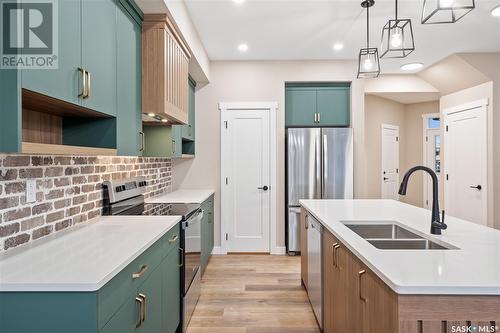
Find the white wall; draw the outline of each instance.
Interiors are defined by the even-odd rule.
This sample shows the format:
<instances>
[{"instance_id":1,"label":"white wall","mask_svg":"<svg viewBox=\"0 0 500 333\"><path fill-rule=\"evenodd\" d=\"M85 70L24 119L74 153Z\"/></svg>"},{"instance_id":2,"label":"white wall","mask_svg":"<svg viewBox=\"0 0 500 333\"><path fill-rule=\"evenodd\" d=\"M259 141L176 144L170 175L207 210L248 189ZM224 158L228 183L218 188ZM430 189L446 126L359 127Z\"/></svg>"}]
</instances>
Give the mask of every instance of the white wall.
<instances>
[{"instance_id":1,"label":"white wall","mask_svg":"<svg viewBox=\"0 0 500 333\"><path fill-rule=\"evenodd\" d=\"M220 112L218 108L218 102L278 101L277 127L278 143L277 159L278 179L277 199L278 203L276 218L277 225L276 240L277 246L284 246L285 177L284 173L285 167L285 137L284 120L285 82L324 81L352 81L352 98L351 108L354 131L355 159L355 197L366 197L366 171L364 137L364 81L355 79L357 64L353 61L234 61L211 62L211 83L197 90L196 97L196 158L192 160L175 161L173 168L173 189L210 188L216 190L215 207L215 244L220 245Z\"/></svg>"}]
</instances>

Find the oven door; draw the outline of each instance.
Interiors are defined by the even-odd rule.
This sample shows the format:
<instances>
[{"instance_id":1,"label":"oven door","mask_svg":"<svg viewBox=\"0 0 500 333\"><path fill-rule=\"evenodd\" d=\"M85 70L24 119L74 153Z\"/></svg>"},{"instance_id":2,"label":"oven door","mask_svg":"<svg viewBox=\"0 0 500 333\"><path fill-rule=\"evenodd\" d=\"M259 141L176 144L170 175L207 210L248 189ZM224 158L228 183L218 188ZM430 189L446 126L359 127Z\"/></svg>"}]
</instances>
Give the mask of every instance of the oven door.
<instances>
[{"instance_id":1,"label":"oven door","mask_svg":"<svg viewBox=\"0 0 500 333\"><path fill-rule=\"evenodd\" d=\"M187 292L197 272L200 268L201 260L201 225L203 214L202 210L199 210L191 216L187 221L183 222L184 234L184 291Z\"/></svg>"}]
</instances>

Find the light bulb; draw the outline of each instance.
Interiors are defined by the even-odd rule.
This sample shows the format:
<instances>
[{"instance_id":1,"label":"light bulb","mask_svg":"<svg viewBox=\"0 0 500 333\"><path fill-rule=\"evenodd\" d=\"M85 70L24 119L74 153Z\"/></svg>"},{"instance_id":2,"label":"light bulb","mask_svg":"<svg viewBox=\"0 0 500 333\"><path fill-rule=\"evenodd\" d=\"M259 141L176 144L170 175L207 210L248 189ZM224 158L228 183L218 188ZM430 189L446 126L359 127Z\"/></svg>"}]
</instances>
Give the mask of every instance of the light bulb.
<instances>
[{"instance_id":1,"label":"light bulb","mask_svg":"<svg viewBox=\"0 0 500 333\"><path fill-rule=\"evenodd\" d=\"M390 43L391 47L396 48L400 48L402 44L402 33L401 28L397 27L394 28L390 30L393 32L391 32Z\"/></svg>"},{"instance_id":2,"label":"light bulb","mask_svg":"<svg viewBox=\"0 0 500 333\"><path fill-rule=\"evenodd\" d=\"M363 65L364 70L371 70L373 67L373 62L370 56L369 56L364 60Z\"/></svg>"},{"instance_id":3,"label":"light bulb","mask_svg":"<svg viewBox=\"0 0 500 333\"><path fill-rule=\"evenodd\" d=\"M453 6L454 0L439 0L440 7L449 8Z\"/></svg>"}]
</instances>

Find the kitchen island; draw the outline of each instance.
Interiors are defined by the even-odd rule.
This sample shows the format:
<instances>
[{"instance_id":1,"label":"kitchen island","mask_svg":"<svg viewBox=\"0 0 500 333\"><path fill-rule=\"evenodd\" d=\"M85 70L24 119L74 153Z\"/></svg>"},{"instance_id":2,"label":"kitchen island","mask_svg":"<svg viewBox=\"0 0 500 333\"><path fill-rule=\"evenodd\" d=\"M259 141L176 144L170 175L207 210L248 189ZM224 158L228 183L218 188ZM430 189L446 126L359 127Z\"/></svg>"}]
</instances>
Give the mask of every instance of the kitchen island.
<instances>
[{"instance_id":1,"label":"kitchen island","mask_svg":"<svg viewBox=\"0 0 500 333\"><path fill-rule=\"evenodd\" d=\"M318 293L313 282L307 280L316 278L307 272L312 266L306 253L319 244L308 244L311 225L320 225L321 243L320 247L322 284L322 310L318 321L323 323L323 332L453 332L460 332L463 327L476 327L476 332L488 327L484 332L494 332L492 328L500 322L500 231L451 217L445 217L448 228L439 236L430 234L430 211L392 200L302 200L301 228L302 280L310 294Z\"/></svg>"}]
</instances>

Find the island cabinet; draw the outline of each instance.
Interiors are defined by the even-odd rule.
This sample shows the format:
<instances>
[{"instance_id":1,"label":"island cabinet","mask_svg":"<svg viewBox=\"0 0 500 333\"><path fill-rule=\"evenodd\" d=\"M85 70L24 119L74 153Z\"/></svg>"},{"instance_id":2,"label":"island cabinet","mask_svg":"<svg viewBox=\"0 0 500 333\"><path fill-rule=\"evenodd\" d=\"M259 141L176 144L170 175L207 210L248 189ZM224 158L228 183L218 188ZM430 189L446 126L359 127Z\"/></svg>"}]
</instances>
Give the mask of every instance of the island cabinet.
<instances>
[{"instance_id":1,"label":"island cabinet","mask_svg":"<svg viewBox=\"0 0 500 333\"><path fill-rule=\"evenodd\" d=\"M322 237L323 297L323 333L330 333L439 333L462 332L497 332L496 326L500 326L500 295L449 295L399 294L390 287L338 238L325 227ZM301 237L301 258L302 282L307 286L307 244ZM301 235L305 233L306 223L309 212L302 207L301 222Z\"/></svg>"},{"instance_id":2,"label":"island cabinet","mask_svg":"<svg viewBox=\"0 0 500 333\"><path fill-rule=\"evenodd\" d=\"M204 213L202 222L201 233L201 271L203 275L207 266L213 250L214 246L214 198L212 194L211 196L202 203L201 207Z\"/></svg>"},{"instance_id":3,"label":"island cabinet","mask_svg":"<svg viewBox=\"0 0 500 333\"><path fill-rule=\"evenodd\" d=\"M143 95L142 106L142 112L156 114L169 120L170 124L188 124L189 85L188 84L189 60L191 56L188 48L179 34L167 14L146 14L144 18L142 33L142 66L143 80L142 89Z\"/></svg>"},{"instance_id":4,"label":"island cabinet","mask_svg":"<svg viewBox=\"0 0 500 333\"><path fill-rule=\"evenodd\" d=\"M26 333L30 332L45 333L151 333L175 333L180 324L180 303L181 299L180 284L180 265L182 261L180 257L180 225L177 224L97 291L84 291L4 292L0 293L0 332Z\"/></svg>"}]
</instances>

